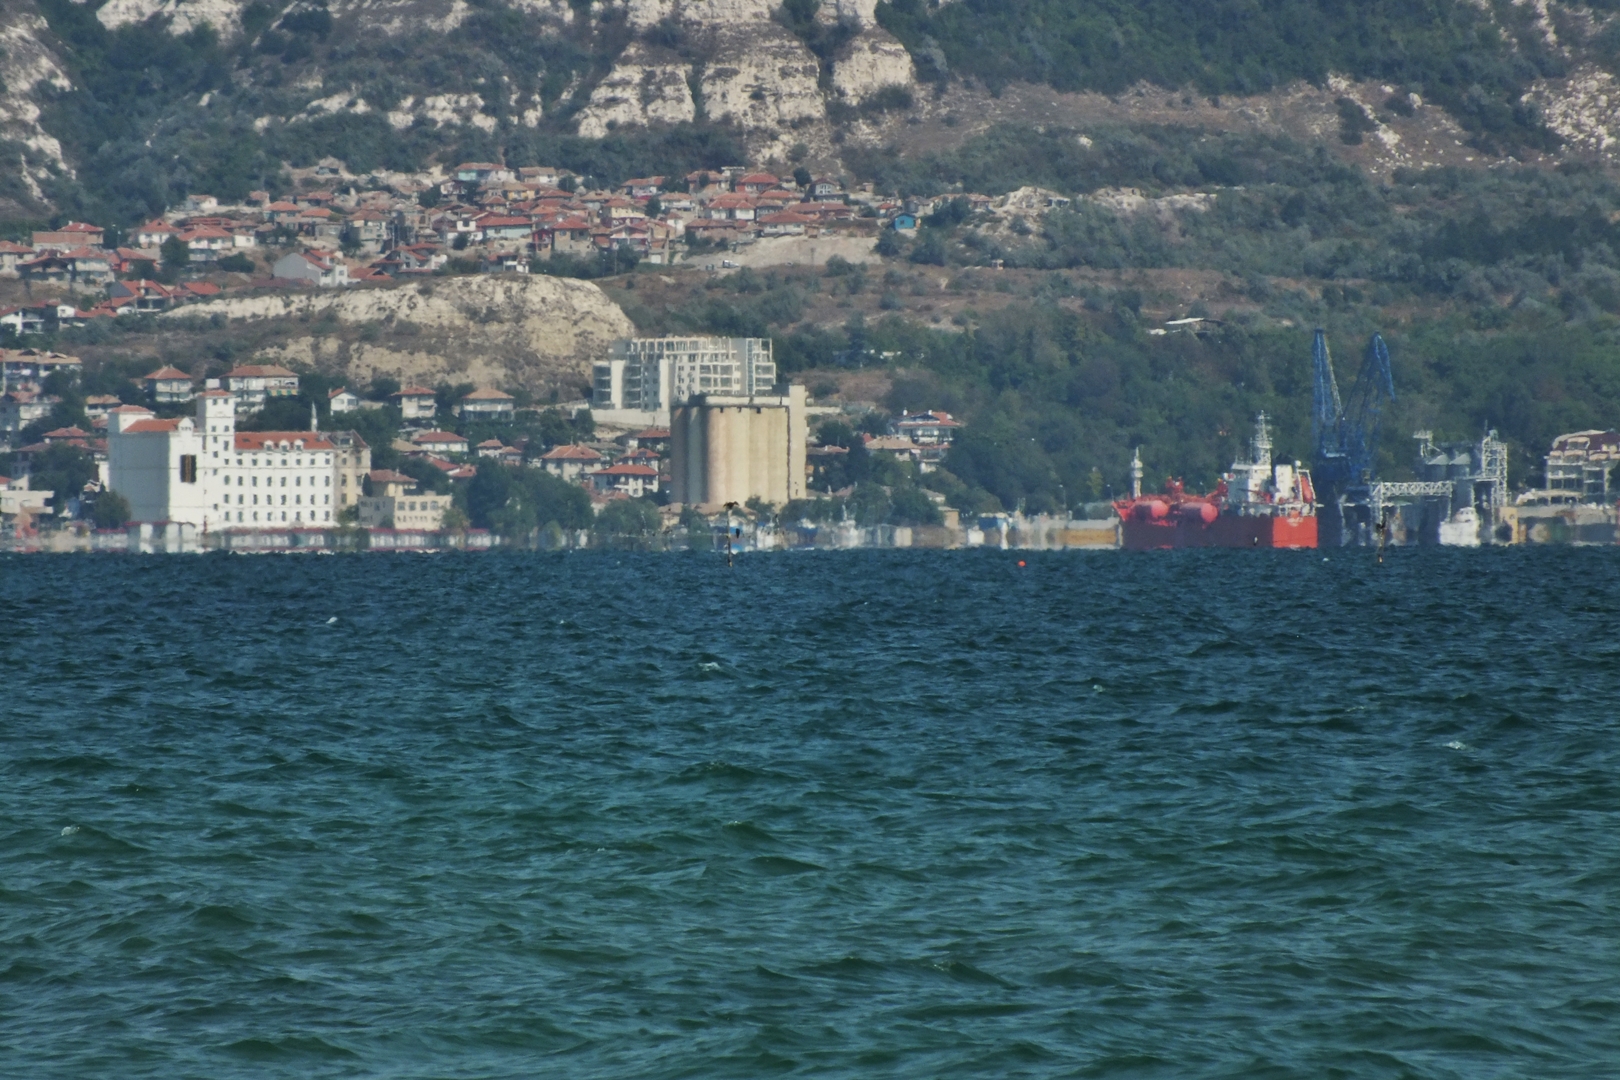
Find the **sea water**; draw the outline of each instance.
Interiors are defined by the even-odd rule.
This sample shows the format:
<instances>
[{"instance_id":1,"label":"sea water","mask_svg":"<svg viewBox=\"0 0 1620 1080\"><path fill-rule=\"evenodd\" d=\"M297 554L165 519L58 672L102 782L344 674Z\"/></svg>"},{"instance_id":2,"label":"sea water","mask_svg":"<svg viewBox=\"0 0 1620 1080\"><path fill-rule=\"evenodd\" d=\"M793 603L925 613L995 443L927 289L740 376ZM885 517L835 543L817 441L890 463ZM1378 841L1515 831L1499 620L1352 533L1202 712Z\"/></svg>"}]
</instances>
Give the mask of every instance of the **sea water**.
<instances>
[{"instance_id":1,"label":"sea water","mask_svg":"<svg viewBox=\"0 0 1620 1080\"><path fill-rule=\"evenodd\" d=\"M13 557L0 559L0 1075L19 1078L504 1077L1609 1077L1620 1070L1620 558L1613 550L1394 551L1121 553L859 552L744 556L624 554L301 557Z\"/></svg>"}]
</instances>

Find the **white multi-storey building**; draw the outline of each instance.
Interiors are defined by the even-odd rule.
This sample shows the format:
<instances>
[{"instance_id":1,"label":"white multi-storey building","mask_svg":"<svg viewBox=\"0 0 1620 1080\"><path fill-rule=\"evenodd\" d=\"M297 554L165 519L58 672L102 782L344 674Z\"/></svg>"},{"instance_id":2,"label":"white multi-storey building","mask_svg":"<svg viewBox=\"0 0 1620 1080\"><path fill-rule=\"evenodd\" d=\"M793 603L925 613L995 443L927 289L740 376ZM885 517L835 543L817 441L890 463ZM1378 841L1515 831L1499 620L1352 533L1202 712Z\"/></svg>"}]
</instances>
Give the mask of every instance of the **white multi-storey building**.
<instances>
[{"instance_id":1,"label":"white multi-storey building","mask_svg":"<svg viewBox=\"0 0 1620 1080\"><path fill-rule=\"evenodd\" d=\"M128 499L135 522L179 522L206 529L252 528L272 525L300 528L332 528L339 505L335 498L336 446L323 432L236 432L236 401L229 392L211 389L198 396L196 416L159 420L133 412L114 416L109 429L109 485Z\"/></svg>"},{"instance_id":2,"label":"white multi-storey building","mask_svg":"<svg viewBox=\"0 0 1620 1080\"><path fill-rule=\"evenodd\" d=\"M671 411L700 393L748 396L770 394L776 385L776 372L769 338L662 337L615 341L609 359L594 364L592 412L599 420L668 425Z\"/></svg>"}]
</instances>

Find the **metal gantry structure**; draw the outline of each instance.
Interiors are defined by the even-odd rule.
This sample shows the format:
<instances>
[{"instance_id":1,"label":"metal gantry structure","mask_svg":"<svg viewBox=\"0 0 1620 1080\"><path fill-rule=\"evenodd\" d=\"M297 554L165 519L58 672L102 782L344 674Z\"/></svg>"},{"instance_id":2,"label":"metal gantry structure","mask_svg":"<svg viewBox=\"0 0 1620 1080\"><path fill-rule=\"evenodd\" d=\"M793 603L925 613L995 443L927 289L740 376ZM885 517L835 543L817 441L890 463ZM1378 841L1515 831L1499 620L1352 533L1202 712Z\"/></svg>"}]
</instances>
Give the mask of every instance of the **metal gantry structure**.
<instances>
[{"instance_id":1,"label":"metal gantry structure","mask_svg":"<svg viewBox=\"0 0 1620 1080\"><path fill-rule=\"evenodd\" d=\"M1395 399L1388 349L1380 333L1372 336L1356 379L1346 397L1341 398L1324 329L1316 329L1313 344L1313 434L1317 448L1313 478L1317 491L1324 545L1343 544L1347 525L1359 531L1373 526L1373 479L1377 441L1384 406Z\"/></svg>"}]
</instances>

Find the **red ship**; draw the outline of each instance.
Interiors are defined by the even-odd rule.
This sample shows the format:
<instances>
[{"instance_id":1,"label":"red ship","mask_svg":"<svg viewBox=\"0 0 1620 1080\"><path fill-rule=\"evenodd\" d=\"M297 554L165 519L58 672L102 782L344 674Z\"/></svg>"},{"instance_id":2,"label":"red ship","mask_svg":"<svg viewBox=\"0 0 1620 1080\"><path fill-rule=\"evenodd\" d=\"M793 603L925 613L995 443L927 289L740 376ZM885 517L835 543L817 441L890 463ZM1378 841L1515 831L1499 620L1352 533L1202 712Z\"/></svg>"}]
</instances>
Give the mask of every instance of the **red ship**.
<instances>
[{"instance_id":1,"label":"red ship","mask_svg":"<svg viewBox=\"0 0 1620 1080\"><path fill-rule=\"evenodd\" d=\"M1180 480L1169 480L1162 494L1141 495L1141 458L1133 460L1133 496L1114 503L1122 522L1122 545L1128 551L1196 547L1313 549L1319 546L1315 496L1309 472L1297 462L1272 465L1271 442L1266 415L1259 415L1248 462L1236 461L1212 494L1200 496L1186 493Z\"/></svg>"}]
</instances>

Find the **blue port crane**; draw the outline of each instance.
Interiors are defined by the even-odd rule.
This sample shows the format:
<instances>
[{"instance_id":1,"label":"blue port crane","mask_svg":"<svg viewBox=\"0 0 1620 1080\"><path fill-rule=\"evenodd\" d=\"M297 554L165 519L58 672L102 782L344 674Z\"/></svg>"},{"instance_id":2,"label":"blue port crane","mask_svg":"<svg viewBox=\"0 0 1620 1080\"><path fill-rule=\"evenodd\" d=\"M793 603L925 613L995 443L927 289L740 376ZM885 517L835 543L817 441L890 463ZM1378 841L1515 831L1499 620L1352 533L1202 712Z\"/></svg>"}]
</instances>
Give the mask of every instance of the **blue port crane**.
<instances>
[{"instance_id":1,"label":"blue port crane","mask_svg":"<svg viewBox=\"0 0 1620 1080\"><path fill-rule=\"evenodd\" d=\"M1383 406L1395 400L1388 347L1379 333L1372 334L1359 373L1348 394L1341 399L1324 330L1316 329L1313 344L1313 434L1317 448L1313 477L1330 532L1341 530L1345 504L1366 506L1373 477L1375 453Z\"/></svg>"}]
</instances>

